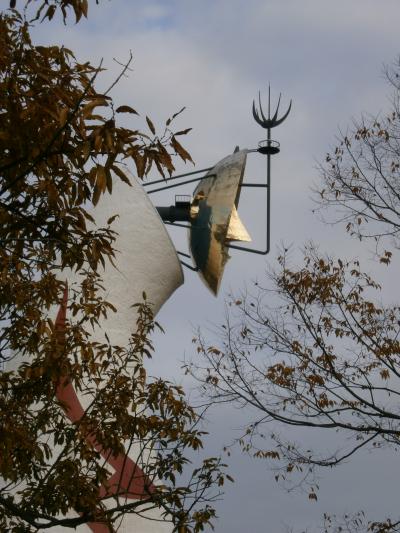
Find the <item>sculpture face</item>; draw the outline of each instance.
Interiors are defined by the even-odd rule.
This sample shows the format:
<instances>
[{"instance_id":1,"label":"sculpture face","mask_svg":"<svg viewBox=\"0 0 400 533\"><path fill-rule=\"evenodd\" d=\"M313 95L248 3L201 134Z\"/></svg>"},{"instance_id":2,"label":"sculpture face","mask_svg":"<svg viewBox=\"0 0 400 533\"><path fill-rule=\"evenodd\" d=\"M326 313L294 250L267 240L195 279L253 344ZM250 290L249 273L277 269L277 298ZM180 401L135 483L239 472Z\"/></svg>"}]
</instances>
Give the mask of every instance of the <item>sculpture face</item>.
<instances>
[{"instance_id":1,"label":"sculpture face","mask_svg":"<svg viewBox=\"0 0 400 533\"><path fill-rule=\"evenodd\" d=\"M199 184L194 192L191 214L192 214L191 228L189 236L191 252L196 265L206 284L214 294L217 294L226 262L229 258L228 250L226 244L230 241L252 241L239 218L236 208L239 202L240 190L246 164L247 150L241 150L225 158L214 167Z\"/></svg>"}]
</instances>

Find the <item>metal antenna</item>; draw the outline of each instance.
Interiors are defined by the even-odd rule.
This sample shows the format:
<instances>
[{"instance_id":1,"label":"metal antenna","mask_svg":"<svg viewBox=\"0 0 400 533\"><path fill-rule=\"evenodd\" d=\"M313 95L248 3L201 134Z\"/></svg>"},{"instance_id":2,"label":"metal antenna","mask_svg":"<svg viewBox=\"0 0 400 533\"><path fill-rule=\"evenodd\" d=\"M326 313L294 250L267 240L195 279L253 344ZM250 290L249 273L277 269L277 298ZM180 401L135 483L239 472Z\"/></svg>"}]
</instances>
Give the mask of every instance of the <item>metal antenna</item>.
<instances>
[{"instance_id":1,"label":"metal antenna","mask_svg":"<svg viewBox=\"0 0 400 533\"><path fill-rule=\"evenodd\" d=\"M291 111L292 103L292 99L286 112L282 117L278 118L279 109L281 98L280 92L274 115L271 118L271 108L270 85L268 87L268 119L264 114L261 102L261 96L259 91L258 98L258 110L253 99L252 113L255 120L262 128L267 129L267 139L260 142L256 151L267 156L267 180L264 186L267 190L267 223L266 250L259 250L231 244L227 247L235 249L262 255L268 254L270 250L270 216L271 194L271 156L280 152L280 143L271 139L271 129L283 123ZM260 184L242 184L242 186L260 186Z\"/></svg>"}]
</instances>

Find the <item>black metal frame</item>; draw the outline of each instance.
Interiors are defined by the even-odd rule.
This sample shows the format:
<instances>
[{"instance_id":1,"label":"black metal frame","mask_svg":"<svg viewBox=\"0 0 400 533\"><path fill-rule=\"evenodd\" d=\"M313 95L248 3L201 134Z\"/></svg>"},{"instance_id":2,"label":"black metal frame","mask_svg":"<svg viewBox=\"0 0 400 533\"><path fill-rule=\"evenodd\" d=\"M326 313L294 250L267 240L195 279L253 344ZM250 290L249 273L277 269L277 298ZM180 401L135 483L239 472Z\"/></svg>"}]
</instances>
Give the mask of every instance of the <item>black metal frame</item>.
<instances>
[{"instance_id":1,"label":"black metal frame","mask_svg":"<svg viewBox=\"0 0 400 533\"><path fill-rule=\"evenodd\" d=\"M199 272L199 268L197 267L195 267L181 260L180 259L180 263L184 266L195 272ZM191 259L191 255L187 254L183 252L177 251L177 254L188 258ZM189 225L188 227L190 227Z\"/></svg>"},{"instance_id":2,"label":"black metal frame","mask_svg":"<svg viewBox=\"0 0 400 533\"><path fill-rule=\"evenodd\" d=\"M203 173L210 171L213 167L202 169L200 170L173 176L167 179L162 179L149 182L143 184L144 186L148 186L155 185L161 183L167 184L169 180L173 180L196 174ZM205 175L198 178L195 178L178 183L170 185L166 185L162 187L148 191L147 190L147 194L151 194L163 191L169 189L175 188L204 179ZM175 222L165 221L163 222L168 225L190 229L191 225L180 224ZM180 263L184 266L193 271L198 272L199 268L191 265L180 259ZM181 252L177 250L177 254L191 259L191 255ZM215 173L208 176L211 177L215 177Z\"/></svg>"},{"instance_id":3,"label":"black metal frame","mask_svg":"<svg viewBox=\"0 0 400 533\"><path fill-rule=\"evenodd\" d=\"M265 184L258 184L242 183L241 187L262 187L267 189L267 202L266 235L266 249L262 250L231 244L226 244L226 248L242 251L259 255L267 255L270 250L270 207L271 203L270 198L271 198L270 173L270 161L271 155L269 152L267 155L267 179ZM270 129L268 132L270 138Z\"/></svg>"},{"instance_id":4,"label":"black metal frame","mask_svg":"<svg viewBox=\"0 0 400 533\"><path fill-rule=\"evenodd\" d=\"M271 118L270 93L270 85L268 88L268 118L264 115L261 103L261 98L259 92L259 109L257 110L254 100L252 110L255 121L262 127L267 130L267 139L260 142L257 151L262 154L267 156L267 179L266 183L267 193L267 220L266 250L258 250L242 246L232 245L225 245L229 248L266 256L270 250L270 232L271 190L271 156L280 152L280 143L271 139L271 129L281 124L286 119L290 112L292 104L291 101L284 115L279 119L278 116L281 94L280 94L274 115ZM241 185L246 187L246 184ZM252 184L247 185L252 187Z\"/></svg>"},{"instance_id":5,"label":"black metal frame","mask_svg":"<svg viewBox=\"0 0 400 533\"><path fill-rule=\"evenodd\" d=\"M267 233L266 238L266 250L258 250L253 248L249 248L245 246L238 246L234 244L226 244L227 248L260 255L267 255L270 249L270 206L271 202L270 197L270 158L270 154L267 154L267 183L242 183L239 187L260 188L267 189L267 212L266 229ZM148 191L147 194L151 194L183 186L203 179L207 176L202 176L199 178L195 178L178 183L176 183ZM176 179L181 178L202 172L206 172L212 169L213 167L186 173L174 176L168 179ZM190 224L181 224L164 220L164 224L180 228L190 229ZM198 272L198 267L193 267L184 261L180 260L180 263L187 268L195 272ZM168 180L157 180L153 182L148 182L143 185L155 185L159 183L168 183ZM191 256L177 250L177 254L186 257L191 258ZM258 148L253 150L249 150L249 152L259 152ZM215 177L217 174L211 174L206 177Z\"/></svg>"},{"instance_id":6,"label":"black metal frame","mask_svg":"<svg viewBox=\"0 0 400 533\"><path fill-rule=\"evenodd\" d=\"M271 118L270 109L270 86L268 89L268 118L264 115L261 104L260 92L259 95L259 109L257 110L254 100L252 110L255 121L267 131L267 139L259 143L259 147L248 151L249 153L253 152L257 152L267 157L267 172L266 183L241 183L240 188L246 187L253 188L266 188L267 192L266 207L267 211L266 228L266 249L262 250L230 244L226 244L226 247L232 249L260 255L267 255L270 250L271 200L271 156L280 152L280 143L271 139L271 129L282 123L288 117L292 104L291 100L286 112L282 117L278 119L278 114L281 96L281 94L274 114ZM167 185L168 181L206 172L210 171L213 167L203 169L178 175L165 179L144 183L144 187L164 183L164 186L147 192L151 194L178 187L204 179L204 175L198 178L194 178L177 184ZM191 226L168 221L165 221L166 224L177 227L190 228ZM199 269L188 264L181 260L180 263L193 271L198 271ZM184 252L176 251L179 255L189 258L192 257ZM210 174L209 177L215 177L215 174Z\"/></svg>"},{"instance_id":7,"label":"black metal frame","mask_svg":"<svg viewBox=\"0 0 400 533\"><path fill-rule=\"evenodd\" d=\"M146 187L157 184L161 183L165 184L172 180L178 179L184 177L210 171L213 167L207 168L178 175L163 179L143 183L143 186ZM147 192L147 194L151 194L157 192L171 188L177 187L185 184L190 183L201 180L204 176L190 180L177 184L166 186Z\"/></svg>"},{"instance_id":8,"label":"black metal frame","mask_svg":"<svg viewBox=\"0 0 400 533\"><path fill-rule=\"evenodd\" d=\"M191 227L191 225L180 224L178 223L164 220L163 222L168 225L190 229Z\"/></svg>"},{"instance_id":9,"label":"black metal frame","mask_svg":"<svg viewBox=\"0 0 400 533\"><path fill-rule=\"evenodd\" d=\"M262 250L230 244L226 244L227 248L243 251L260 255L265 255L269 253L270 249L270 160L271 154L267 153L267 179L266 183L241 183L240 188L267 188L267 209L266 232L266 250ZM157 180L152 182L148 182L143 185L147 186L162 183L166 184L165 186L148 191L147 194L151 194L174 188L180 187L195 182L200 181L207 176L202 176L174 184L168 185L167 184L169 180ZM212 169L212 167L171 177L170 179L174 179L183 178L198 173L206 172ZM164 221L165 224L182 228L190 229L191 225L181 224L176 222ZM197 267L193 267L182 261L179 261L185 266L195 271L199 271ZM182 252L177 251L178 254L190 258L191 256ZM256 152L260 153L259 149L253 149L248 152ZM211 174L206 177L215 177L215 174Z\"/></svg>"}]
</instances>

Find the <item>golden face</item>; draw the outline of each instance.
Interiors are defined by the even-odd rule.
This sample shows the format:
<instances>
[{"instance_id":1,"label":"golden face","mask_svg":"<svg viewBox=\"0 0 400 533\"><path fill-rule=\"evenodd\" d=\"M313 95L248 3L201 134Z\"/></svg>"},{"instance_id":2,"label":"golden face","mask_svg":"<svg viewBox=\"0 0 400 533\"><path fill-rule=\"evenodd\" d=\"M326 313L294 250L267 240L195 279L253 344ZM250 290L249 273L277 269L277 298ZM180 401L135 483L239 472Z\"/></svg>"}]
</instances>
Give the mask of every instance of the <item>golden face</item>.
<instances>
[{"instance_id":1,"label":"golden face","mask_svg":"<svg viewBox=\"0 0 400 533\"><path fill-rule=\"evenodd\" d=\"M239 217L237 211L240 193L240 186L242 182L246 163L247 150L241 150L225 158L213 168L199 184L195 190L191 210L192 221L189 239L193 258L206 284L217 295L226 262L229 258L228 250L226 243L230 241L252 241Z\"/></svg>"}]
</instances>

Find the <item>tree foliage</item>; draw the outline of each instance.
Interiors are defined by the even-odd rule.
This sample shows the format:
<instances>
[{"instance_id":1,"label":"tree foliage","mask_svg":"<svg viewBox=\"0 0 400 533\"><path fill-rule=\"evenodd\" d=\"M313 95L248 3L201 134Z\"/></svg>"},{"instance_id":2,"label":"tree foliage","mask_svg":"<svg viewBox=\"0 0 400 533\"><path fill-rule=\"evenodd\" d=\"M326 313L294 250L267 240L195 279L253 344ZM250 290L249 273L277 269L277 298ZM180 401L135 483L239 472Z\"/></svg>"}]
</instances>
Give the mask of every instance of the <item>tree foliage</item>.
<instances>
[{"instance_id":1,"label":"tree foliage","mask_svg":"<svg viewBox=\"0 0 400 533\"><path fill-rule=\"evenodd\" d=\"M64 22L66 21L70 12L73 11L76 23L80 21L82 17L88 17L89 0L23 0L19 2L24 5L25 9L31 7L34 11L34 20L38 20L42 16L42 21L46 19L51 20L58 11L61 11ZM18 0L10 0L10 8L16 9ZM95 4L99 4L99 0L95 0Z\"/></svg>"},{"instance_id":2,"label":"tree foliage","mask_svg":"<svg viewBox=\"0 0 400 533\"><path fill-rule=\"evenodd\" d=\"M390 446L396 450L400 442L400 414L398 409L400 388L400 305L384 305L380 296L381 286L362 269L359 260L347 260L324 255L314 244L305 247L302 265L293 265L287 252L281 255L265 286L257 284L253 292L240 294L229 303L228 318L221 331L221 343L210 346L201 335L196 340L202 363L194 362L187 366L211 402L247 406L254 415L238 441L244 450L258 458L271 460L276 467L276 480L293 481L307 487L309 500L317 500L317 486L314 475L316 467L332 468L348 460L363 448L377 449ZM325 215L328 208L338 222L345 222L348 233L362 239L372 238L385 247L378 247L381 268L386 268L399 244L400 212L399 193L400 145L399 70L398 66L387 73L394 93L391 109L384 117L365 117L346 135L341 137L339 145L321 168L322 184L318 191L321 212ZM399 531L399 519L372 522L358 517L348 517L340 522L328 518L325 531ZM290 438L289 427L300 427L329 435L331 447L338 441L336 435L343 436L338 449L304 446ZM287 427L286 437L280 430L281 425Z\"/></svg>"},{"instance_id":3,"label":"tree foliage","mask_svg":"<svg viewBox=\"0 0 400 533\"><path fill-rule=\"evenodd\" d=\"M377 116L368 115L353 123L353 127L345 134L340 133L340 141L333 153L328 153L324 164L320 166L321 185L316 188L315 198L319 205L320 212L325 218L329 215L334 222L345 222L347 232L360 239L371 238L378 242L383 242L398 248L400 227L400 160L400 80L399 75L400 63L392 68L386 69L386 77L392 89L392 100L390 109L384 114Z\"/></svg>"},{"instance_id":4,"label":"tree foliage","mask_svg":"<svg viewBox=\"0 0 400 533\"><path fill-rule=\"evenodd\" d=\"M21 2L28 9L22 14L16 10L17 2L10 1L10 10L0 13L0 311L1 324L0 353L4 371L0 375L0 530L5 531L36 531L55 526L74 527L89 522L95 531L98 524L113 532L114 522L127 512L146 517L149 510L156 509L182 531L199 531L215 514L210 504L224 479L219 459L205 459L198 469L189 469L188 451L201 449L199 417L186 401L182 389L160 379L147 380L142 360L153 353L149 336L156 326L147 300L137 306L137 330L126 347L93 341L91 331L102 318L115 309L102 297L99 269L114 257L112 219L103 229L95 224L93 207L111 192L115 178L129 184L127 168L133 168L141 179L154 167L164 176L174 171L173 156L190 161L190 157L175 137L188 131L173 133L171 122L179 113L168 120L162 134L158 136L151 120L146 117L149 134L120 125L120 116L135 118L138 113L129 105L115 105L109 91L98 92L95 85L103 67L77 61L72 51L64 47L34 45L30 36L29 8L35 7L34 19L51 19L59 9L66 23L71 9L77 21L87 14L87 0L46 0ZM65 394L69 390L89 400L85 409L68 404ZM66 267L79 275L79 288L67 288L63 272ZM135 450L136 464L127 457L126 451ZM120 74L128 70L130 59Z\"/></svg>"}]
</instances>

